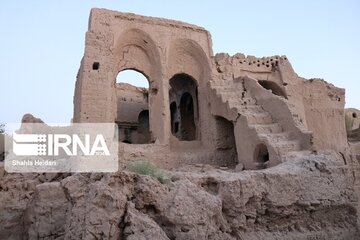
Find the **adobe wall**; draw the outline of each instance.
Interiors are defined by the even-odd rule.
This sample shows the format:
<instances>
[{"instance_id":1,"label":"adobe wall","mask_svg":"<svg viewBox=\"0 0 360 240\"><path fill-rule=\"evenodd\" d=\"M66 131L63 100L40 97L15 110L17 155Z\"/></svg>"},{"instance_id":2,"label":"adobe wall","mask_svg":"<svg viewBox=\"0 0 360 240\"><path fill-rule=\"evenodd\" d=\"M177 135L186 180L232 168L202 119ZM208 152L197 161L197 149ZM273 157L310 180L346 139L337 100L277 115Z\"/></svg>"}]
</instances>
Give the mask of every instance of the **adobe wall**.
<instances>
[{"instance_id":1,"label":"adobe wall","mask_svg":"<svg viewBox=\"0 0 360 240\"><path fill-rule=\"evenodd\" d=\"M210 77L210 66L209 59L212 54L210 34L202 28L196 26L175 21L140 16L101 9L92 9L89 22L89 28L86 34L85 52L77 78L74 100L74 122L114 122L116 115L116 95L114 90L116 77L119 72L126 69L134 69L144 74L149 81L149 87L150 128L153 140L161 144L168 144L170 140L169 80L176 74L184 73L195 79L198 85L198 105L203 107L199 109L199 139L206 145L211 145L212 133L208 131L215 124L212 120L208 106L207 82Z\"/></svg>"},{"instance_id":2,"label":"adobe wall","mask_svg":"<svg viewBox=\"0 0 360 240\"><path fill-rule=\"evenodd\" d=\"M299 127L306 129L307 127L305 119L305 114L302 96L302 92L304 81L305 80L298 77L286 56L281 56L277 55L275 56L258 58L250 55L246 56L242 53L238 53L233 56L224 53L215 54L212 72L214 82L221 80L231 80L246 76L261 81L266 81L275 83L285 94L287 99L292 104L288 104L288 107L292 113L294 119Z\"/></svg>"},{"instance_id":3,"label":"adobe wall","mask_svg":"<svg viewBox=\"0 0 360 240\"><path fill-rule=\"evenodd\" d=\"M332 149L339 152L345 153L348 146L346 134L344 109L345 101L345 90L334 86L320 79L312 79L304 82L303 93L303 98L306 117L306 122L308 126L309 130L313 132L313 138L315 150Z\"/></svg>"},{"instance_id":4,"label":"adobe wall","mask_svg":"<svg viewBox=\"0 0 360 240\"><path fill-rule=\"evenodd\" d=\"M262 103L263 107L268 108L269 112L275 113L279 110L278 114L273 114L274 118L279 117L279 119L288 119L288 122L293 121L295 126L305 133L311 131L313 135L312 144L312 150L335 149L333 150L344 152L347 147L347 144L344 117L345 91L330 84L322 80L307 80L300 77L296 74L286 56L278 56L257 58L253 56L246 56L240 53L230 56L227 54L222 53L215 55L213 65L213 82L224 81L232 81L240 77L249 77L259 81L264 80L275 83L283 92L286 96L286 100L283 101L287 107L278 108L275 103L263 94L254 89L242 89L252 92L258 92L252 96ZM283 113L289 111L286 116Z\"/></svg>"}]
</instances>

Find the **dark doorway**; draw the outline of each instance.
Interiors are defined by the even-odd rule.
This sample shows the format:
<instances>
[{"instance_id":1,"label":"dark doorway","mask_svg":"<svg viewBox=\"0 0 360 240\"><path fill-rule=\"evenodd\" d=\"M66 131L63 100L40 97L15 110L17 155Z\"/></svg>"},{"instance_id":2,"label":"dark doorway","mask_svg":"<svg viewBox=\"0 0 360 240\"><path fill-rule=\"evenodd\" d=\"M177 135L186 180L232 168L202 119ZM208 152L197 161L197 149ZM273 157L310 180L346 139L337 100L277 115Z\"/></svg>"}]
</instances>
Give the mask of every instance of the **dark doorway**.
<instances>
[{"instance_id":1,"label":"dark doorway","mask_svg":"<svg viewBox=\"0 0 360 240\"><path fill-rule=\"evenodd\" d=\"M139 114L138 119L138 129L137 127L138 137L137 142L140 143L148 143L150 142L150 138L149 119L149 112L148 110L144 110Z\"/></svg>"},{"instance_id":2,"label":"dark doorway","mask_svg":"<svg viewBox=\"0 0 360 240\"><path fill-rule=\"evenodd\" d=\"M179 123L176 118L177 118L178 113L177 109L177 105L176 102L172 102L170 105L171 121L171 130L172 134L174 134L178 132L178 127Z\"/></svg>"},{"instance_id":3,"label":"dark doorway","mask_svg":"<svg viewBox=\"0 0 360 240\"><path fill-rule=\"evenodd\" d=\"M224 166L231 167L235 167L238 162L235 137L234 132L234 123L222 117L218 116L215 117L216 123L216 146L217 150L221 151L224 155L225 156L221 163L223 167Z\"/></svg>"},{"instance_id":4,"label":"dark doorway","mask_svg":"<svg viewBox=\"0 0 360 240\"><path fill-rule=\"evenodd\" d=\"M255 148L254 155L254 159L257 164L257 168L259 169L263 169L267 167L269 159L269 153L266 145L262 143Z\"/></svg>"},{"instance_id":5,"label":"dark doorway","mask_svg":"<svg viewBox=\"0 0 360 240\"><path fill-rule=\"evenodd\" d=\"M171 130L172 134L182 141L190 141L198 139L198 115L197 92L197 84L195 80L190 76L186 74L177 74L172 78L170 80L169 99L171 103L170 105L171 123Z\"/></svg>"},{"instance_id":6,"label":"dark doorway","mask_svg":"<svg viewBox=\"0 0 360 240\"><path fill-rule=\"evenodd\" d=\"M181 126L181 136L182 136L181 140L189 141L191 140L195 140L196 138L196 128L194 120L194 108L193 99L190 93L184 93L181 98L180 102L180 106Z\"/></svg>"}]
</instances>

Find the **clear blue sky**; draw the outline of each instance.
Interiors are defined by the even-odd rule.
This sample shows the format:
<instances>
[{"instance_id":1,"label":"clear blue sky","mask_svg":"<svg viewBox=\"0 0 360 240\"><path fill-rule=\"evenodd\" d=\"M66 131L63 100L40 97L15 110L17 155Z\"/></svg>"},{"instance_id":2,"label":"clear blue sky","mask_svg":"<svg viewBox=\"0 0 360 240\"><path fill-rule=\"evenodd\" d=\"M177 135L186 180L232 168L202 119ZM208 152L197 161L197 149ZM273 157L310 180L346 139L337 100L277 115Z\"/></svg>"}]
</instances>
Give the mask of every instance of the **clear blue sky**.
<instances>
[{"instance_id":1,"label":"clear blue sky","mask_svg":"<svg viewBox=\"0 0 360 240\"><path fill-rule=\"evenodd\" d=\"M360 65L360 0L314 0L290 1L286 0L258 1L214 1L169 1L145 0L141 1L127 0L88 0L84 1L64 0L59 1L51 0L22 1L16 0L0 0L0 81L1 85L0 122L19 122L24 113L31 113L47 122L69 122L72 116L75 79L84 50L84 40L91 8L98 7L150 16L169 18L184 21L205 27L212 35L214 53L225 52L232 54L239 52L256 56L287 55L297 73L304 78L318 77L346 89L346 107L355 107L360 109L359 94L360 79L359 75Z\"/></svg>"}]
</instances>

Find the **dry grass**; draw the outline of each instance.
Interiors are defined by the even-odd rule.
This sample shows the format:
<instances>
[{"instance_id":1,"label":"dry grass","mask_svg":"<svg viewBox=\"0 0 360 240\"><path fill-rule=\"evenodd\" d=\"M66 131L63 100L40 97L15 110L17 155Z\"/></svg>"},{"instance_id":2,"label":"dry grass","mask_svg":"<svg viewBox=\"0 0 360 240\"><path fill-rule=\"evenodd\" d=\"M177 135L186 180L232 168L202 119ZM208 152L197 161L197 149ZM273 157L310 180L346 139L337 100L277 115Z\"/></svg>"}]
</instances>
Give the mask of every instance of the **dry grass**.
<instances>
[{"instance_id":1,"label":"dry grass","mask_svg":"<svg viewBox=\"0 0 360 240\"><path fill-rule=\"evenodd\" d=\"M162 170L158 168L153 164L150 162L146 160L140 160L133 162L128 165L127 168L129 170L132 172L142 175L147 175L152 177L162 183L166 183L169 179L169 176Z\"/></svg>"}]
</instances>

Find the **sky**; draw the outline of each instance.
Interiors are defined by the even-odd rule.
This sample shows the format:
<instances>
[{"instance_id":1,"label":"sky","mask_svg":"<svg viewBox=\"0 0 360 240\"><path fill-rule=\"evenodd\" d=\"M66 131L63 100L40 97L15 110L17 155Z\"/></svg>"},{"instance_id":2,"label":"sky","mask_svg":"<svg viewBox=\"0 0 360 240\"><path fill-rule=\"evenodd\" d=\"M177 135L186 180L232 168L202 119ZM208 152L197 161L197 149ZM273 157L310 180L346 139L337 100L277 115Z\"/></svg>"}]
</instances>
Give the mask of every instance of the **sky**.
<instances>
[{"instance_id":1,"label":"sky","mask_svg":"<svg viewBox=\"0 0 360 240\"><path fill-rule=\"evenodd\" d=\"M359 93L360 79L358 72L360 68L360 0L292 0L261 0L246 1L238 0L211 0L205 1L183 0L164 1L156 0L88 0L84 1L66 0L57 1L53 0L0 0L0 82L1 86L0 123L19 122L25 113L30 113L48 123L70 123L73 113L73 98L76 75L84 52L85 40L90 9L96 7L125 12L131 12L142 15L174 19L202 26L211 32L214 53L226 52L232 55L238 52L259 57L277 55L286 55L298 75L305 78L322 78L338 87L346 88L346 107L354 107L360 109Z\"/></svg>"}]
</instances>

